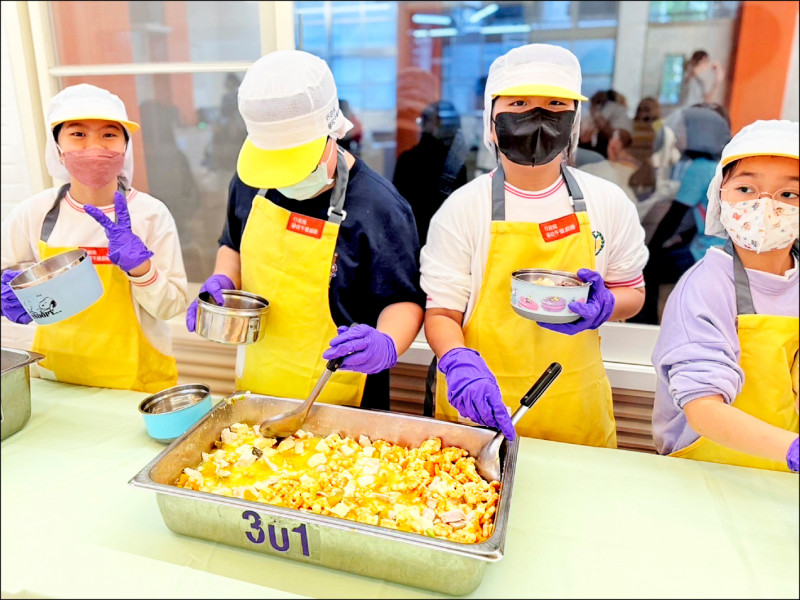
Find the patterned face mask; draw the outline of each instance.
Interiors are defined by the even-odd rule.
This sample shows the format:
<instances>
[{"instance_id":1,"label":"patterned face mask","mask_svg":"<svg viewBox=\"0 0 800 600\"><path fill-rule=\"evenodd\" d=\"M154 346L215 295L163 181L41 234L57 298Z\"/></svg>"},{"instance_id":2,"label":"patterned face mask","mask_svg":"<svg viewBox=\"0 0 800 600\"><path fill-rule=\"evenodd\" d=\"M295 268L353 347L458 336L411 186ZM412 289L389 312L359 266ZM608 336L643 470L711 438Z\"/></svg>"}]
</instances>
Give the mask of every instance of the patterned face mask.
<instances>
[{"instance_id":1,"label":"patterned face mask","mask_svg":"<svg viewBox=\"0 0 800 600\"><path fill-rule=\"evenodd\" d=\"M724 201L720 203L720 221L735 244L741 247L758 253L787 247L797 239L800 228L800 208L781 202L776 202L768 198L729 203Z\"/></svg>"}]
</instances>

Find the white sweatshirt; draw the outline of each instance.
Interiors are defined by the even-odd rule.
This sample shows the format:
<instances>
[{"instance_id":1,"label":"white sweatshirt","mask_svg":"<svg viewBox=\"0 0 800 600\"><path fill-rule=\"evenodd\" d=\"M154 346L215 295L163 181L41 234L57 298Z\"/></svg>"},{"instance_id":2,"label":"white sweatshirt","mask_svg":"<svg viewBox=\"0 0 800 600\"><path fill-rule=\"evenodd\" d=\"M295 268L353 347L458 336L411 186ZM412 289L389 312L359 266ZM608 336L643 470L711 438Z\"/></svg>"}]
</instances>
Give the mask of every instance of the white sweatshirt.
<instances>
[{"instance_id":1,"label":"white sweatshirt","mask_svg":"<svg viewBox=\"0 0 800 600\"><path fill-rule=\"evenodd\" d=\"M421 252L421 286L428 296L427 307L463 311L465 325L471 315L478 297L488 258L492 209L491 192L492 171L475 179L453 192L432 218L426 243ZM639 221L635 206L618 186L601 178L570 168L584 195L589 220L595 240L596 269L610 287L644 287L643 270L648 258L644 231ZM548 222L574 212L564 179L560 178L545 190L531 191L518 189L506 182L506 220L510 222ZM519 268L532 268L531 264Z\"/></svg>"},{"instance_id":2,"label":"white sweatshirt","mask_svg":"<svg viewBox=\"0 0 800 600\"><path fill-rule=\"evenodd\" d=\"M175 222L167 207L160 200L131 188L127 195L132 230L154 254L151 258L151 270L139 277L128 276L136 315L146 337L157 350L167 355L173 355L167 321L185 310L189 302L186 276ZM2 244L0 267L5 269L21 262L41 261L38 246L45 216L53 206L59 188L50 188L28 198L13 208L2 224ZM67 194L60 202L58 218L47 242L51 247L108 247L108 241L103 227L84 211L83 206ZM101 207L105 215L115 221L115 210L113 205Z\"/></svg>"}]
</instances>

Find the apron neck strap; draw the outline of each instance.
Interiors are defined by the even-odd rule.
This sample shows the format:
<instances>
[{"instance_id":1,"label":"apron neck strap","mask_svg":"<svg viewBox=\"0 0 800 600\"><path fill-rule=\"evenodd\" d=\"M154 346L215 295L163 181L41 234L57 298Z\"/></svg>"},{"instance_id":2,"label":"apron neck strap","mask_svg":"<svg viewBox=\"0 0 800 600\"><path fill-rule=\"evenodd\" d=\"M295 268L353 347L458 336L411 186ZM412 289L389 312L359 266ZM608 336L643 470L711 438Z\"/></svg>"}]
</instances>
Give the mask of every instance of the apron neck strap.
<instances>
[{"instance_id":1,"label":"apron neck strap","mask_svg":"<svg viewBox=\"0 0 800 600\"><path fill-rule=\"evenodd\" d=\"M725 252L732 255L734 272L734 281L736 297L737 315L746 314L755 314L755 311L749 284L749 278L738 254L735 249L731 240L729 239L724 247Z\"/></svg>"},{"instance_id":2,"label":"apron neck strap","mask_svg":"<svg viewBox=\"0 0 800 600\"><path fill-rule=\"evenodd\" d=\"M52 206L46 215L43 223L40 238L42 242L47 242L53 230L59 215L61 201L66 195L70 187L69 183L62 186L59 190Z\"/></svg>"},{"instance_id":3,"label":"apron neck strap","mask_svg":"<svg viewBox=\"0 0 800 600\"><path fill-rule=\"evenodd\" d=\"M492 179L492 221L501 221L505 220L505 180L502 164L498 161L497 168ZM563 163L561 166L561 173L565 181L568 193L572 199L574 210L576 212L586 212L586 205L582 191L573 175L569 172Z\"/></svg>"},{"instance_id":4,"label":"apron neck strap","mask_svg":"<svg viewBox=\"0 0 800 600\"><path fill-rule=\"evenodd\" d=\"M347 166L344 149L337 146L338 154L337 159L336 178L330 199L330 205L328 209L328 221L338 225L345 220L347 212L343 209L345 201L346 190L349 180L349 170Z\"/></svg>"},{"instance_id":5,"label":"apron neck strap","mask_svg":"<svg viewBox=\"0 0 800 600\"><path fill-rule=\"evenodd\" d=\"M343 208L345 201L345 194L349 179L349 170L347 166L344 151L341 147L337 147L338 152L336 173L334 186L331 193L330 204L328 211L328 221L337 225L341 224L345 220L347 213ZM258 191L257 195L264 197L266 199L267 188L263 188Z\"/></svg>"}]
</instances>

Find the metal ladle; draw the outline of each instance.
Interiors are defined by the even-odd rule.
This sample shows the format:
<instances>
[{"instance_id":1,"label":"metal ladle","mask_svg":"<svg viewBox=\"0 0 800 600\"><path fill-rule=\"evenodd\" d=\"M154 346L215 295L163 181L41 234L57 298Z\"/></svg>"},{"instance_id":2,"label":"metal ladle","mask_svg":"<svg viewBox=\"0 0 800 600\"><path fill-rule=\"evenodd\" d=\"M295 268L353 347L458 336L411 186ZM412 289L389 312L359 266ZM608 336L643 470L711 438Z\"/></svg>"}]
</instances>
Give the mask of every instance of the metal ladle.
<instances>
[{"instance_id":1,"label":"metal ladle","mask_svg":"<svg viewBox=\"0 0 800 600\"><path fill-rule=\"evenodd\" d=\"M521 400L521 404L512 415L511 422L515 427L524 415L544 393L562 371L562 366L557 362L553 362L543 373ZM504 436L502 432L498 432L489 443L482 448L476 460L476 468L479 475L488 481L500 481L500 466L499 449Z\"/></svg>"},{"instance_id":2,"label":"metal ladle","mask_svg":"<svg viewBox=\"0 0 800 600\"><path fill-rule=\"evenodd\" d=\"M314 402L318 397L332 375L341 365L345 357L341 357L329 360L326 367L309 396L301 405L294 409L265 419L259 426L259 431L262 436L269 438L283 438L291 436L302 427Z\"/></svg>"}]
</instances>

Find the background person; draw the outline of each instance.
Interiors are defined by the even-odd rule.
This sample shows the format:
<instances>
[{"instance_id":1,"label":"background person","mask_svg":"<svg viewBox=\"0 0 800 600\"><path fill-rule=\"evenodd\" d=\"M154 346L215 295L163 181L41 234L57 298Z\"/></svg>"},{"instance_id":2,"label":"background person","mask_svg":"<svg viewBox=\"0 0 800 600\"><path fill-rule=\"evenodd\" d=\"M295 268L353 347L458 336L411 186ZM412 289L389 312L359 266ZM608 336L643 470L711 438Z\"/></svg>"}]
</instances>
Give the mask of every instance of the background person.
<instances>
[{"instance_id":1,"label":"background person","mask_svg":"<svg viewBox=\"0 0 800 600\"><path fill-rule=\"evenodd\" d=\"M51 177L70 181L62 187L46 189L14 207L2 226L2 268L25 261L37 262L74 248L86 248L105 289L101 298L87 309L60 322L37 327L32 349L44 355L38 370L42 375L67 383L150 392L157 392L177 384L177 370L166 321L186 309L187 285L175 222L163 202L130 187L133 171L132 136L140 126L128 119L123 101L107 90L83 83L63 89L50 102L47 121L46 161ZM11 320L23 324L31 321L7 283L19 272L7 270L2 275L2 314Z\"/></svg>"},{"instance_id":2,"label":"background person","mask_svg":"<svg viewBox=\"0 0 800 600\"><path fill-rule=\"evenodd\" d=\"M259 59L248 70L239 88L239 108L249 133L239 153L237 172L231 180L226 222L220 240L214 273L202 286L219 305L223 301L221 290L237 288L263 296L271 303L263 338L239 350L236 368L236 388L282 397L307 398L329 359L347 355L341 369L332 376L318 401L385 409L389 409L389 370L413 341L421 326L423 300L418 282L419 245L411 208L393 186L356 157L338 147L337 141L352 127L340 110L333 76L324 60L303 51L275 51ZM187 329L196 329L197 300L186 311Z\"/></svg>"},{"instance_id":3,"label":"background person","mask_svg":"<svg viewBox=\"0 0 800 600\"><path fill-rule=\"evenodd\" d=\"M439 101L431 104L424 110L420 118L420 141L416 146L404 152L398 157L392 182L409 203L414 214L419 239L421 244L425 243L430 220L450 193L467 182L467 169L465 163L468 151L467 145L461 132L460 117L452 103L444 101Z\"/></svg>"},{"instance_id":4,"label":"background person","mask_svg":"<svg viewBox=\"0 0 800 600\"><path fill-rule=\"evenodd\" d=\"M576 149L579 128L581 73L576 56L562 48L541 43L517 47L492 62L485 91L484 142L498 160L496 171L478 177L455 191L434 216L421 255L421 284L428 296L424 328L429 344L439 359L436 389L436 417L451 420L465 420L499 428L509 439L515 434L506 407L514 407L551 362L561 362L563 370L542 401L516 427L521 435L590 445L616 447L616 435L609 384L601 358L597 328L608 319L623 319L635 313L644 301L642 272L647 256L643 231L632 203L616 185L564 165L565 155ZM546 268L573 272L592 285L588 303L569 305L581 318L565 325L539 324L516 315L510 304L510 273L519 268Z\"/></svg>"},{"instance_id":5,"label":"background person","mask_svg":"<svg viewBox=\"0 0 800 600\"><path fill-rule=\"evenodd\" d=\"M653 431L658 453L685 458L776 470L798 470L798 282L798 147L800 139L798 122L758 121L743 128L725 147L708 190L707 233L731 238L725 250L713 247L681 279L668 300L652 360L658 376L653 415Z\"/></svg>"}]
</instances>

